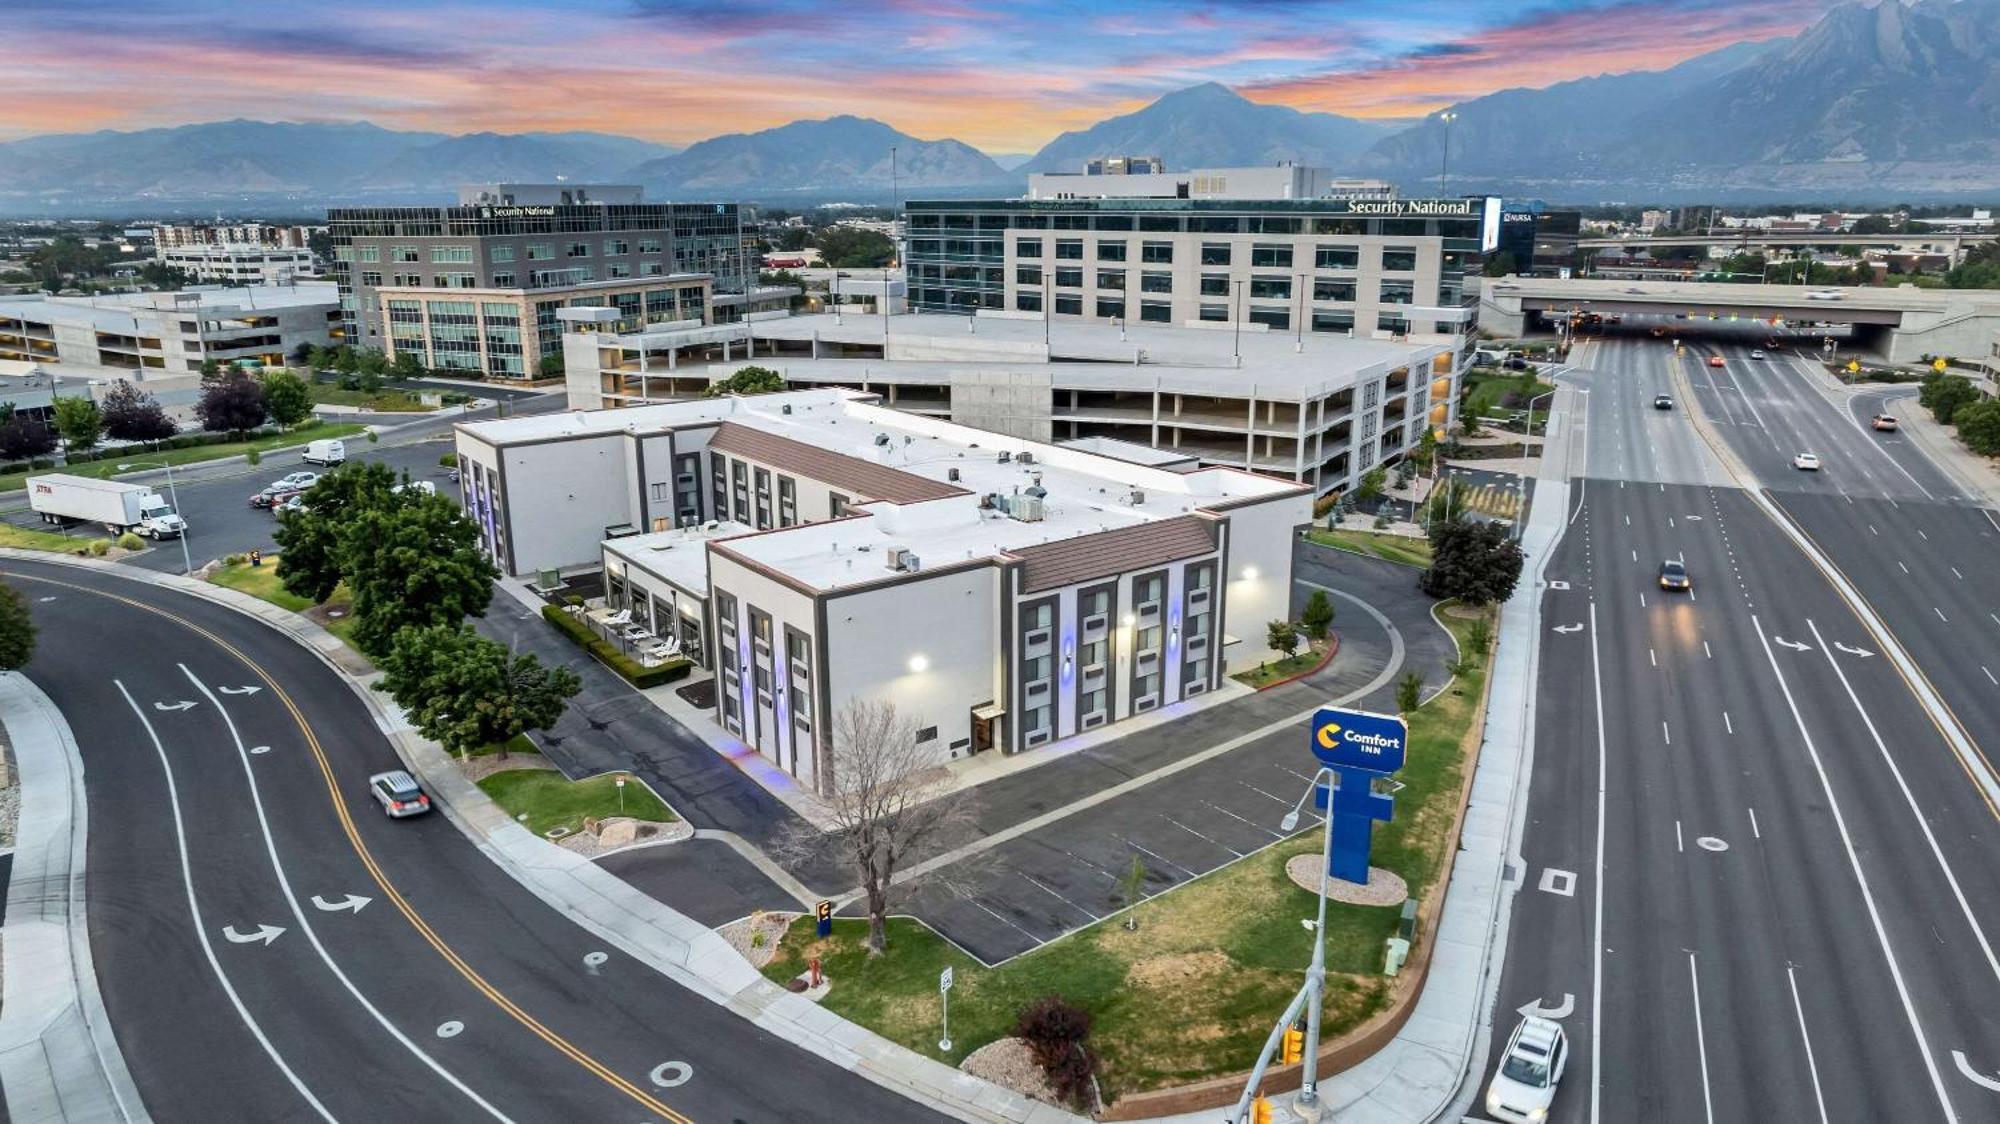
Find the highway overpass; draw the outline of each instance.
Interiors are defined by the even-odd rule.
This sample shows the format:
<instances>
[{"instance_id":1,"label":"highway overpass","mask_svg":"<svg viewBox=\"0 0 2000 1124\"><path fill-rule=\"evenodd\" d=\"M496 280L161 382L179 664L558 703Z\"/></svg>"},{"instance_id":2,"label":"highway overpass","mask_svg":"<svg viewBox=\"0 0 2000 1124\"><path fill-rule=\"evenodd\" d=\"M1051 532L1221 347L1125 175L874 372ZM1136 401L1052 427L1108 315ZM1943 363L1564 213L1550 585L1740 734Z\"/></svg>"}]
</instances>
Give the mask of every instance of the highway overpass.
<instances>
[{"instance_id":1,"label":"highway overpass","mask_svg":"<svg viewBox=\"0 0 2000 1124\"><path fill-rule=\"evenodd\" d=\"M1862 235L1835 231L1773 232L1750 229L1730 229L1701 234L1580 238L1577 244L1580 249L1597 250L1612 248L1714 247L1740 252L1763 248L1828 248L1852 246L1926 251L1951 254L1957 260L1967 244L1994 240L1993 233L1952 233L1926 232Z\"/></svg>"},{"instance_id":2,"label":"highway overpass","mask_svg":"<svg viewBox=\"0 0 2000 1124\"><path fill-rule=\"evenodd\" d=\"M1808 323L1850 325L1855 346L1894 362L1916 362L1926 355L1981 357L1991 354L2000 331L2000 290L1925 289L1907 285L1895 287L1842 287L1589 279L1558 280L1512 277L1486 279L1481 296L1480 326L1498 336L1519 336L1542 327L1541 313L1585 312L1609 315L1668 315L1691 319L1781 320L1792 326Z\"/></svg>"}]
</instances>

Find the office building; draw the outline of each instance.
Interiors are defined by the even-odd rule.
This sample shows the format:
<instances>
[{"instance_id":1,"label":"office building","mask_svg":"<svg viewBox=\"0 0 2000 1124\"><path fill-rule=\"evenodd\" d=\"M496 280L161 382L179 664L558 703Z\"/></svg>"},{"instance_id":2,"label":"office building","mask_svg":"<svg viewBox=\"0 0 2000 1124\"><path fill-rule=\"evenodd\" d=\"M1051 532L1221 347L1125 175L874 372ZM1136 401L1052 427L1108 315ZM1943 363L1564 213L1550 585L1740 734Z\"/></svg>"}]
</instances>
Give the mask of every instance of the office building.
<instances>
[{"instance_id":1,"label":"office building","mask_svg":"<svg viewBox=\"0 0 2000 1124\"><path fill-rule=\"evenodd\" d=\"M1386 181L1334 177L1327 168L1290 164L1168 172L1161 166L1134 165L1129 171L1099 172L1094 161L1091 170L1084 173L1031 173L1028 199L1039 200L1108 198L1129 199L1193 199L1268 200L1329 198L1387 200L1395 196L1394 186Z\"/></svg>"},{"instance_id":2,"label":"office building","mask_svg":"<svg viewBox=\"0 0 2000 1124\"><path fill-rule=\"evenodd\" d=\"M357 345L388 350L394 345L384 299L414 302L413 290L451 290L455 304L512 304L520 324L503 324L494 345L468 350L435 348L436 336L425 334L431 365L473 369L504 379L531 376L560 349L554 329L521 340L516 354L507 332L525 330L531 304L542 321L544 309L636 301L642 315L671 291L674 317L687 315L691 275L708 275L702 315L715 320L738 319L748 310L784 307L790 291L755 288L756 259L744 247L735 203L646 203L634 186L494 184L463 187L456 207L334 208L328 218L349 338ZM476 329L482 342L488 336L480 312L468 323L452 310L451 329Z\"/></svg>"},{"instance_id":3,"label":"office building","mask_svg":"<svg viewBox=\"0 0 2000 1124\"><path fill-rule=\"evenodd\" d=\"M1502 209L1497 252L1507 254L1513 260L1513 273L1523 276L1562 277L1577 267L1582 217L1580 212L1549 210L1541 201L1508 202Z\"/></svg>"},{"instance_id":4,"label":"office building","mask_svg":"<svg viewBox=\"0 0 2000 1124\"><path fill-rule=\"evenodd\" d=\"M169 292L63 297L16 296L0 298L0 360L62 365L96 377L127 372L178 374L199 373L204 360L276 366L301 344L327 346L340 342L342 329L337 288L329 282L296 285L206 288Z\"/></svg>"},{"instance_id":5,"label":"office building","mask_svg":"<svg viewBox=\"0 0 2000 1124\"><path fill-rule=\"evenodd\" d=\"M987 750L1025 751L1216 690L1229 672L1261 662L1263 622L1289 612L1292 532L1311 517L1308 488L1226 468L1176 472L895 411L856 391L819 390L461 424L456 435L466 499L504 570L515 573L588 554L604 568L604 621L691 656L716 677L716 721L766 759L822 794L842 784L829 736L837 711L857 699L892 703L938 762Z\"/></svg>"},{"instance_id":6,"label":"office building","mask_svg":"<svg viewBox=\"0 0 2000 1124\"><path fill-rule=\"evenodd\" d=\"M200 281L237 285L279 285L312 278L315 272L313 256L309 249L250 243L192 242L174 246L158 245L154 252L154 259L162 265L179 270Z\"/></svg>"},{"instance_id":7,"label":"office building","mask_svg":"<svg viewBox=\"0 0 2000 1124\"><path fill-rule=\"evenodd\" d=\"M1166 171L1165 161L1157 156L1118 156L1092 159L1086 163L1086 175L1113 175L1158 174Z\"/></svg>"},{"instance_id":8,"label":"office building","mask_svg":"<svg viewBox=\"0 0 2000 1124\"><path fill-rule=\"evenodd\" d=\"M818 314L717 326L666 327L635 333L617 331L608 309L564 309L569 406L586 410L693 398L749 362L775 370L794 388L843 387L873 392L894 408L1039 442L1102 438L1153 448L1166 457L1260 472L1312 487L1316 494L1352 488L1367 471L1396 462L1418 444L1426 427L1442 432L1455 416L1457 352L1449 341L1370 339L1241 325L1187 327L1057 320L1005 314L975 316Z\"/></svg>"},{"instance_id":9,"label":"office building","mask_svg":"<svg viewBox=\"0 0 2000 1124\"><path fill-rule=\"evenodd\" d=\"M150 228L150 236L157 248L166 249L208 245L258 246L282 249L308 249L313 235L325 232L326 227L299 225L277 225L251 222L230 224L161 224Z\"/></svg>"}]
</instances>

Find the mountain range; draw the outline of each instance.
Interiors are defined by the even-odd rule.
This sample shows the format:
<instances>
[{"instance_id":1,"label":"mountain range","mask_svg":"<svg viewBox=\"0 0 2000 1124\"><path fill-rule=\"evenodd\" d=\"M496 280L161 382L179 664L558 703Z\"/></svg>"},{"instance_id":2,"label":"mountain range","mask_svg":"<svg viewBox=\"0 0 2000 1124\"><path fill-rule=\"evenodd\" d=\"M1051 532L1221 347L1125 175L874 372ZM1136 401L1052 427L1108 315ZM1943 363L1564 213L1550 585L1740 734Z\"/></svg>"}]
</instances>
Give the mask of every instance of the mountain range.
<instances>
[{"instance_id":1,"label":"mountain range","mask_svg":"<svg viewBox=\"0 0 2000 1124\"><path fill-rule=\"evenodd\" d=\"M332 203L440 201L466 182L549 180L644 183L653 198L732 198L803 203L839 199L888 202L892 194L1018 194L1032 171L1079 171L1092 156L1159 155L1171 169L1298 162L1392 180L1410 194L1434 191L1448 139L1450 193L1490 192L1576 203L1622 200L1917 199L2000 191L2000 0L1858 0L1837 6L1796 37L1727 46L1662 70L1595 76L1537 88L1505 89L1452 106L1453 120L1367 121L1258 103L1213 82L1170 93L1143 108L1055 138L1034 155L993 158L955 139L920 140L879 121L845 115L707 139L683 149L599 132L449 135L385 129L369 123L311 124L228 121L137 131L42 136L0 144L0 213L310 209Z\"/></svg>"}]
</instances>

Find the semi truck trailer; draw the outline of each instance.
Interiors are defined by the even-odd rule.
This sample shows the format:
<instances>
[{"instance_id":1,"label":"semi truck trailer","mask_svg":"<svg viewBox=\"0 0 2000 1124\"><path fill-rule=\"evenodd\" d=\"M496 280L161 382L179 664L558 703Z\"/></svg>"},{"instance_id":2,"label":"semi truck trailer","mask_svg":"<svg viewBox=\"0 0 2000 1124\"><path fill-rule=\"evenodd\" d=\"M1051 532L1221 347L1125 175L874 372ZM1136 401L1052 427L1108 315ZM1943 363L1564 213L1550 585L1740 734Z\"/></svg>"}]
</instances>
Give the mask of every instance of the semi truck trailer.
<instances>
[{"instance_id":1,"label":"semi truck trailer","mask_svg":"<svg viewBox=\"0 0 2000 1124\"><path fill-rule=\"evenodd\" d=\"M132 532L151 539L176 538L185 533L186 523L168 502L149 486L64 474L52 474L28 478L26 482L31 507L48 524L91 523L101 525L112 534Z\"/></svg>"}]
</instances>

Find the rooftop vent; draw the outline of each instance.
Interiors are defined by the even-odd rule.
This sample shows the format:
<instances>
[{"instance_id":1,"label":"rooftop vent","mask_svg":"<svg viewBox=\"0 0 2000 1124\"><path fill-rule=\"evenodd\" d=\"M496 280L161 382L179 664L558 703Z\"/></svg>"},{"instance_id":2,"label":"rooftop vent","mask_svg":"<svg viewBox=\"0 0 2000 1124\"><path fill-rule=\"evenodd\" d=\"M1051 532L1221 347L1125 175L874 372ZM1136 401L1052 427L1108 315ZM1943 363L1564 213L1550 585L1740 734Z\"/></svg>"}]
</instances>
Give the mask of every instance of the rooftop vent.
<instances>
[{"instance_id":1,"label":"rooftop vent","mask_svg":"<svg viewBox=\"0 0 2000 1124\"><path fill-rule=\"evenodd\" d=\"M887 447L892 443L889 435L885 433L877 433L874 438L874 444L878 446Z\"/></svg>"},{"instance_id":2,"label":"rooftop vent","mask_svg":"<svg viewBox=\"0 0 2000 1124\"><path fill-rule=\"evenodd\" d=\"M1002 451L997 454L997 462L1003 464L1012 462L1013 454L1007 451Z\"/></svg>"},{"instance_id":3,"label":"rooftop vent","mask_svg":"<svg viewBox=\"0 0 2000 1124\"><path fill-rule=\"evenodd\" d=\"M947 478L949 482L959 482L961 477L960 470L956 467L949 467L947 471Z\"/></svg>"},{"instance_id":4,"label":"rooftop vent","mask_svg":"<svg viewBox=\"0 0 2000 1124\"><path fill-rule=\"evenodd\" d=\"M1034 488L1027 493L1013 498L1007 509L1011 517L1021 522L1041 522L1045 517L1045 504L1042 497L1034 494Z\"/></svg>"},{"instance_id":5,"label":"rooftop vent","mask_svg":"<svg viewBox=\"0 0 2000 1124\"><path fill-rule=\"evenodd\" d=\"M1035 459L1034 454L1030 451L1022 451L1017 456L1018 462L1022 464L1031 464L1035 463Z\"/></svg>"}]
</instances>

